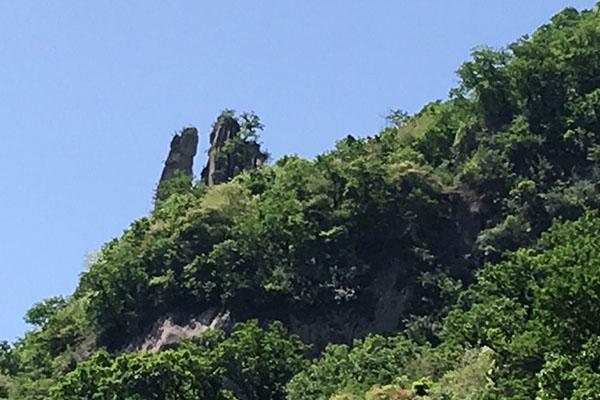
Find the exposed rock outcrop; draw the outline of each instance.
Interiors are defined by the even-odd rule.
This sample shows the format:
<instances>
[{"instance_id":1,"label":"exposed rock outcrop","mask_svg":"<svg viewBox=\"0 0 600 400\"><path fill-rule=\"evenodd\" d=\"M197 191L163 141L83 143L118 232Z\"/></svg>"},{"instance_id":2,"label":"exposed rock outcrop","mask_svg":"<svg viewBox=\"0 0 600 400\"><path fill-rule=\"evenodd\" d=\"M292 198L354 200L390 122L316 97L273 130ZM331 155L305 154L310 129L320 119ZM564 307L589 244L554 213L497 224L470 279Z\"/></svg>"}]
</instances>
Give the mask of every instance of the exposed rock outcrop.
<instances>
[{"instance_id":1,"label":"exposed rock outcrop","mask_svg":"<svg viewBox=\"0 0 600 400\"><path fill-rule=\"evenodd\" d=\"M162 182L171 179L179 172L189 176L193 176L193 160L197 152L198 142L199 141L197 128L192 127L184 129L178 134L173 137L170 146L170 151L165 163L165 165L160 180Z\"/></svg>"},{"instance_id":2,"label":"exposed rock outcrop","mask_svg":"<svg viewBox=\"0 0 600 400\"><path fill-rule=\"evenodd\" d=\"M220 183L226 182L243 171L260 167L267 160L268 154L260 150L260 145L254 140L244 137L243 132L243 128L233 114L225 111L217 120L210 135L210 146L207 164L201 174L202 180L209 186Z\"/></svg>"},{"instance_id":3,"label":"exposed rock outcrop","mask_svg":"<svg viewBox=\"0 0 600 400\"><path fill-rule=\"evenodd\" d=\"M166 315L156 321L153 325L149 332L135 339L127 346L126 350L131 351L157 351L167 348L172 347L182 340L199 336L208 329L221 329L225 330L230 329L232 322L229 311L219 310L215 308L210 308L200 314L192 317L173 314Z\"/></svg>"},{"instance_id":4,"label":"exposed rock outcrop","mask_svg":"<svg viewBox=\"0 0 600 400\"><path fill-rule=\"evenodd\" d=\"M393 271L401 266L397 263L392 263L387 268L383 268L379 275L368 289L373 294L374 302L371 312L365 313L364 309L353 307L342 308L323 313L315 312L316 317L300 319L290 315L289 328L290 332L297 334L305 343L309 343L313 345L312 351L315 356L329 343L351 343L353 339L365 337L370 333L377 333L384 334L396 331L406 317L407 304L412 294L412 287L398 288L398 274Z\"/></svg>"}]
</instances>

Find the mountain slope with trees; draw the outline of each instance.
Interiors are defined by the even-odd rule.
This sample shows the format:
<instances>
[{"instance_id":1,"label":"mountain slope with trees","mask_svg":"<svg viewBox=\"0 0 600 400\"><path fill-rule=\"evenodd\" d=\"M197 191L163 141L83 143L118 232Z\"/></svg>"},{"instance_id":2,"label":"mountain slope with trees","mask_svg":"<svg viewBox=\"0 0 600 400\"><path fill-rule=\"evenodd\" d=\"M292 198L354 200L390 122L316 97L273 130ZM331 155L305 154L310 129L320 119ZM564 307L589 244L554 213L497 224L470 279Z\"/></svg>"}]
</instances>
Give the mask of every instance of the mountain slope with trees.
<instances>
[{"instance_id":1,"label":"mountain slope with trees","mask_svg":"<svg viewBox=\"0 0 600 400\"><path fill-rule=\"evenodd\" d=\"M226 167L207 169L205 178L194 183L190 175L178 174L158 187L155 207L149 216L136 220L121 236L105 244L71 296L51 298L34 306L25 317L35 327L15 343L0 345L0 398L19 399L285 399L527 399L591 399L600 388L596 343L600 287L598 231L600 136L600 12L567 8L535 32L502 49L478 48L458 70L460 81L447 100L430 103L414 116L392 111L388 128L369 138L342 138L334 149L309 160L287 155L268 166L256 140L262 125L255 115L226 112L216 121L234 127L210 154ZM220 328L151 352L132 352L136 339L148 336L157 322L169 314L188 322L209 309L230 317Z\"/></svg>"}]
</instances>

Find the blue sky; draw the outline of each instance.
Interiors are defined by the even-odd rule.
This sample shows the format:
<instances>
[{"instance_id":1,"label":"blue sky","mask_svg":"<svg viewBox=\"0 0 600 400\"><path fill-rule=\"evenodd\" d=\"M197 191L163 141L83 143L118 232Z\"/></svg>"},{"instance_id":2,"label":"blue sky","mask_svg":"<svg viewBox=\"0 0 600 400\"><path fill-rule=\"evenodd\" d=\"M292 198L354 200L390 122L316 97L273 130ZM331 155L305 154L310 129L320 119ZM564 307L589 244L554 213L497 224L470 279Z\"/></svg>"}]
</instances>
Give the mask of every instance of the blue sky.
<instances>
[{"instance_id":1,"label":"blue sky","mask_svg":"<svg viewBox=\"0 0 600 400\"><path fill-rule=\"evenodd\" d=\"M501 46L530 32L563 7L591 8L595 1L524 0L388 0L352 1L348 0L166 1L150 0L60 1L22 0L0 3L0 338L13 339L28 329L21 318L32 303L53 295L71 293L84 266L84 255L122 232L135 219L147 213L172 134L183 126L196 125L201 132L202 152L194 169L201 170L210 124L223 108L258 112L266 126L262 140L275 158L292 152L309 158L327 149L346 134L365 135L374 133L384 126L384 116L391 107L414 112L427 102L444 98L457 81L454 72L475 45Z\"/></svg>"}]
</instances>

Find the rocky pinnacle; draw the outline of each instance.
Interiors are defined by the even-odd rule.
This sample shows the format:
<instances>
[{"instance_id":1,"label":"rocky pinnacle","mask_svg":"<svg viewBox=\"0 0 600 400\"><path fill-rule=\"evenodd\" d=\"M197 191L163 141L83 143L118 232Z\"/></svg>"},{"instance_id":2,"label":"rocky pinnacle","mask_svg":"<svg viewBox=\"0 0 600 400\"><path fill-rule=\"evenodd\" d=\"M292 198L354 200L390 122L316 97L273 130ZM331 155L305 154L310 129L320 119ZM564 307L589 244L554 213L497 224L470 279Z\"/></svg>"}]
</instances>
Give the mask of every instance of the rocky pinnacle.
<instances>
[{"instance_id":1,"label":"rocky pinnacle","mask_svg":"<svg viewBox=\"0 0 600 400\"><path fill-rule=\"evenodd\" d=\"M165 165L160 180L161 183L174 177L177 171L181 171L183 174L191 176L193 175L193 161L197 152L198 142L199 141L197 128L191 127L184 129L178 134L173 137L170 146L170 151L165 163Z\"/></svg>"}]
</instances>

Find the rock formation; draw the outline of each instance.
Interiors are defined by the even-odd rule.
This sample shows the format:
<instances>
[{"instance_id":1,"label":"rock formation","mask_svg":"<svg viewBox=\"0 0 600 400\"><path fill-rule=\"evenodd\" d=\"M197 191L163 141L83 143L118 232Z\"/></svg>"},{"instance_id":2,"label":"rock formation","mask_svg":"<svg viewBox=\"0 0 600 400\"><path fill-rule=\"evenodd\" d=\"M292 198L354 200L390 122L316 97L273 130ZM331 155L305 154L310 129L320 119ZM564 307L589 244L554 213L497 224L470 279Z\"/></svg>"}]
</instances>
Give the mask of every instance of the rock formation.
<instances>
[{"instance_id":1,"label":"rock formation","mask_svg":"<svg viewBox=\"0 0 600 400\"><path fill-rule=\"evenodd\" d=\"M161 183L173 178L177 173L179 171L186 175L193 176L193 160L196 154L198 145L198 133L197 129L193 127L189 127L184 129L178 134L173 137L170 146L170 151L165 164L160 180Z\"/></svg>"},{"instance_id":2,"label":"rock formation","mask_svg":"<svg viewBox=\"0 0 600 400\"><path fill-rule=\"evenodd\" d=\"M155 352L167 348L172 347L183 340L197 337L207 330L212 329L216 329L229 330L233 325L229 311L219 310L215 308L209 308L197 316L191 316L177 315L176 313L168 314L158 319L147 333L138 337L133 339L124 349L127 351L151 351Z\"/></svg>"},{"instance_id":3,"label":"rock formation","mask_svg":"<svg viewBox=\"0 0 600 400\"><path fill-rule=\"evenodd\" d=\"M237 119L232 112L227 111L222 113L214 124L210 136L210 144L207 163L201 174L202 181L209 186L225 182L229 180L243 171L260 167L268 159L268 154L262 151L256 140L256 129L260 129L260 124L254 114L242 114L241 118ZM196 128L190 127L184 129L172 139L169 153L158 186L180 174L192 177L193 173L193 161L197 152L198 142L198 132Z\"/></svg>"},{"instance_id":4,"label":"rock formation","mask_svg":"<svg viewBox=\"0 0 600 400\"><path fill-rule=\"evenodd\" d=\"M209 186L228 181L242 171L259 167L265 162L268 156L265 152L261 151L260 146L253 138L247 138L242 135L244 128L233 115L232 113L224 112L217 120L210 135L210 146L207 164L201 174L202 180Z\"/></svg>"}]
</instances>

